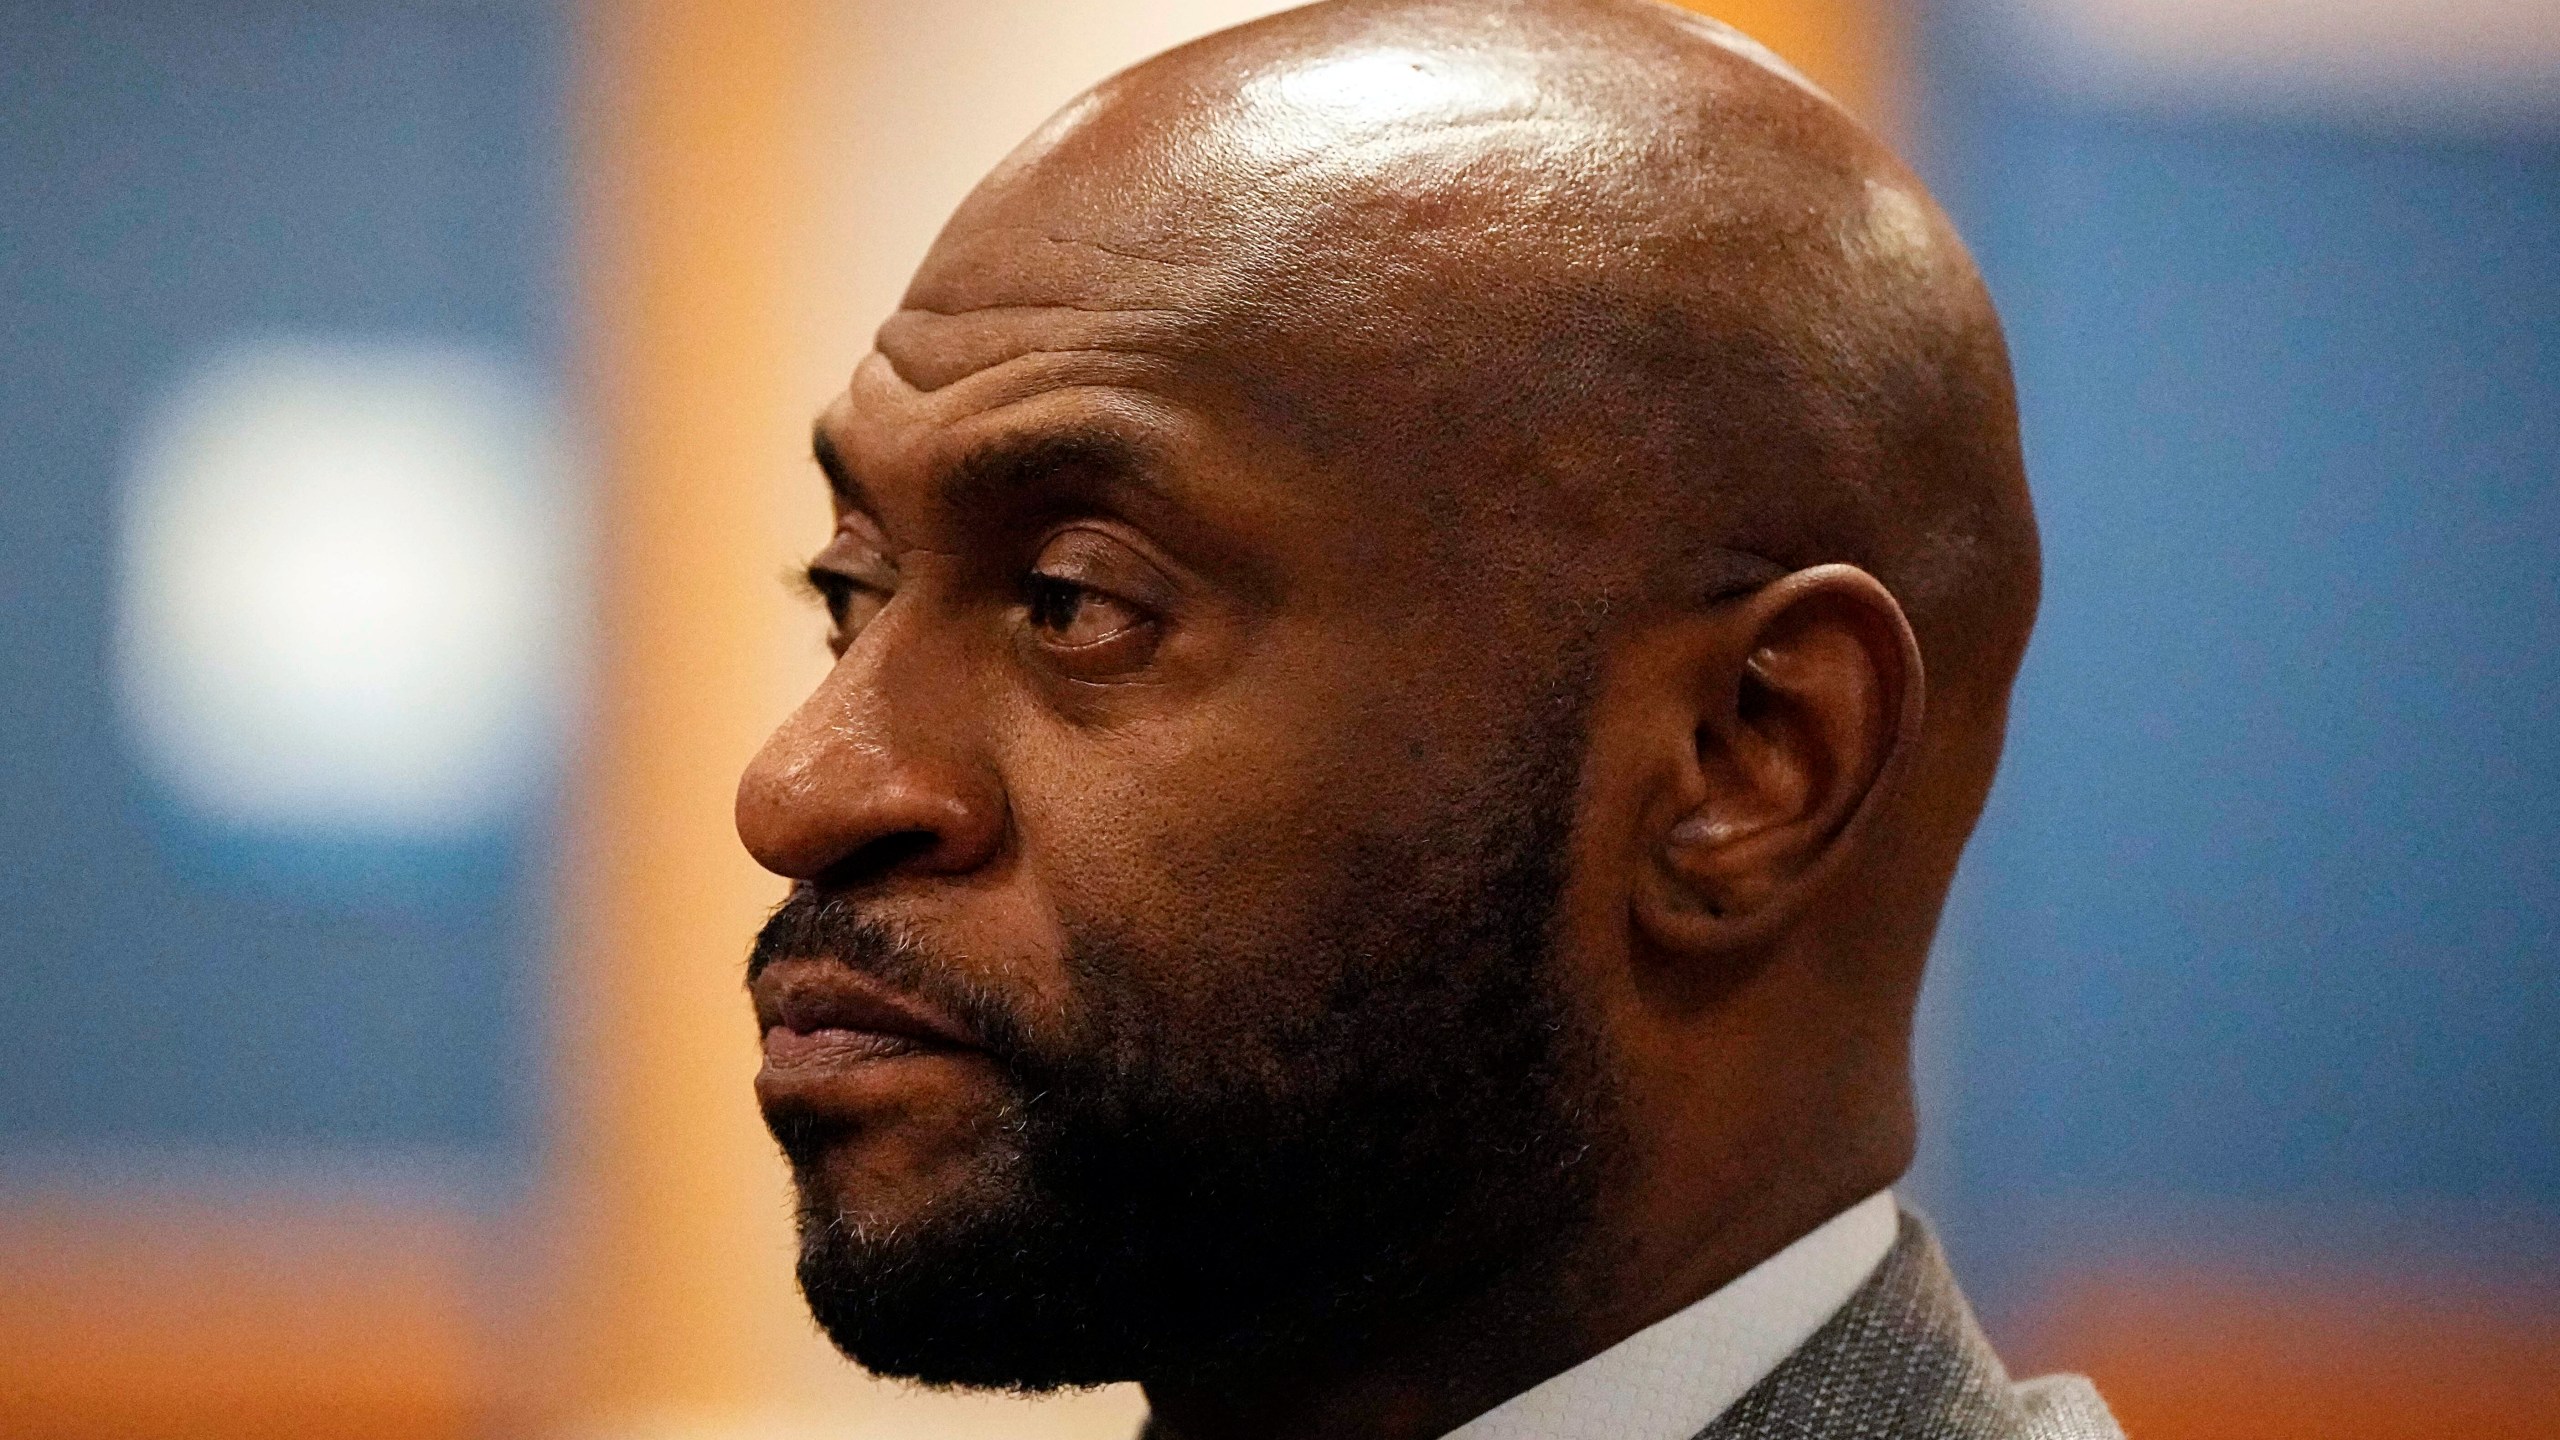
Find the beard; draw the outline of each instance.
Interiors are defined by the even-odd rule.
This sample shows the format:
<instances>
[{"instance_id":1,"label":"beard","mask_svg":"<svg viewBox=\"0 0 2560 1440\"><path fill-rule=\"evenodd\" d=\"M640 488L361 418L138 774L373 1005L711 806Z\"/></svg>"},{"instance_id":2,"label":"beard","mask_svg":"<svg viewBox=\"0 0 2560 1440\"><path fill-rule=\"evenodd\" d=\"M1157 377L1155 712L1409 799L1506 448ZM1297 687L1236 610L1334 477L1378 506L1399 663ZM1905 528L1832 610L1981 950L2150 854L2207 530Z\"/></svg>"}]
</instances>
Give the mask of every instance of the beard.
<instances>
[{"instance_id":1,"label":"beard","mask_svg":"<svg viewBox=\"0 0 2560 1440\"><path fill-rule=\"evenodd\" d=\"M908 936L866 918L854 898L801 888L767 922L750 963L822 955L942 1006L980 1038L1007 1092L991 1144L967 1180L900 1227L865 1224L857 1197L832 1192L824 1160L845 1131L820 1116L768 1114L799 1192L799 1283L815 1320L843 1353L872 1372L935 1384L1034 1391L1128 1380L1198 1384L1328 1368L1464 1311L1463 1333L1494 1345L1560 1304L1566 1259L1586 1232L1613 1145L1596 1028L1568 999L1553 941L1581 750L1577 714L1571 735L1539 736L1413 834L1346 840L1330 882L1309 887L1285 926L1260 925L1204 965L1204 949L1069 923L1070 1019L1040 1025ZM1139 977L1320 976L1312 989L1232 992L1183 1004Z\"/></svg>"}]
</instances>

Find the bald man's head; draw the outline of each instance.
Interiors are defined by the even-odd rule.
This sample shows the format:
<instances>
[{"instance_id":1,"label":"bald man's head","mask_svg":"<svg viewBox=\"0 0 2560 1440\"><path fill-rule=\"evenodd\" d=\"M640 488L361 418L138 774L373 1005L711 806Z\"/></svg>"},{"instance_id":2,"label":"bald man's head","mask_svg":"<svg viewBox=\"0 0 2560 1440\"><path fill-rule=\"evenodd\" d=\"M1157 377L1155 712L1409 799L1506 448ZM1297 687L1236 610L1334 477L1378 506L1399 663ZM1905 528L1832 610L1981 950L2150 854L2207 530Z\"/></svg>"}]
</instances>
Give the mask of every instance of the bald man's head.
<instances>
[{"instance_id":1,"label":"bald man's head","mask_svg":"<svg viewBox=\"0 0 2560 1440\"><path fill-rule=\"evenodd\" d=\"M1926 656L1938 769L1926 798L1951 862L1996 760L2001 718L2038 596L2037 550L2002 334L1970 257L1921 184L1832 100L1739 31L1651 0L1393 0L1300 8L1184 47L1107 81L1058 115L993 173L955 215L881 338L882 352L920 387L1026 342L969 317L1022 305L1110 308L1174 375L1320 463L1444 512L1514 520L1446 531L1481 562L1531 564L1619 602L1721 594L1738 552L1792 571L1835 560L1867 568L1901 601Z\"/></svg>"},{"instance_id":2,"label":"bald man's head","mask_svg":"<svg viewBox=\"0 0 2560 1440\"><path fill-rule=\"evenodd\" d=\"M1645 0L1335 0L1208 38L1112 78L1050 121L963 203L818 435L840 522L811 576L831 605L841 663L746 777L739 824L759 859L801 883L758 949L767 1110L801 1177L811 1301L847 1350L876 1367L978 1383L1295 1374L1437 1343L1451 1404L1745 1266L1908 1163L1908 1014L1938 907L1989 782L2037 591L2035 544L1999 327L1963 248L1917 181L1831 101L1734 31ZM946 1053L888 1098L819 1046L850 985L892 988L932 1010Z\"/></svg>"}]
</instances>

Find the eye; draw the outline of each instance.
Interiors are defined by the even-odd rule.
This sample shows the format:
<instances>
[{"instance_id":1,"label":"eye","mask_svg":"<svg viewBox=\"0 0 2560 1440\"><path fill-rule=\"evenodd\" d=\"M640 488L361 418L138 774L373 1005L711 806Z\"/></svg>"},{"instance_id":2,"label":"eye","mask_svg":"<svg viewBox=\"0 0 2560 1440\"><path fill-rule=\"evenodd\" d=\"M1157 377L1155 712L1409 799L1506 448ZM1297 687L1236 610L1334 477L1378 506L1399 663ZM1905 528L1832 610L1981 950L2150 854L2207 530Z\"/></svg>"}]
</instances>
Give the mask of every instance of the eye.
<instances>
[{"instance_id":1,"label":"eye","mask_svg":"<svg viewBox=\"0 0 2560 1440\"><path fill-rule=\"evenodd\" d=\"M1032 612L1032 627L1042 631L1042 641L1065 651L1078 651L1086 646L1097 646L1148 622L1135 606L1072 581L1036 573L1029 581L1029 608Z\"/></svg>"},{"instance_id":2,"label":"eye","mask_svg":"<svg viewBox=\"0 0 2560 1440\"><path fill-rule=\"evenodd\" d=\"M1162 627L1156 608L1130 596L1148 596L1164 585L1155 569L1124 544L1092 531L1071 531L1051 539L1023 583L1023 612L1029 638L1058 668L1078 679L1101 680L1140 668L1152 657Z\"/></svg>"},{"instance_id":3,"label":"eye","mask_svg":"<svg viewBox=\"0 0 2560 1440\"><path fill-rule=\"evenodd\" d=\"M1047 644L1074 650L1106 642L1125 631L1145 623L1145 618L1130 605L1081 584L1035 573L1028 581L1028 607L1031 624L1043 633Z\"/></svg>"},{"instance_id":4,"label":"eye","mask_svg":"<svg viewBox=\"0 0 2560 1440\"><path fill-rule=\"evenodd\" d=\"M813 562L799 577L802 589L820 602L829 620L828 647L839 657L849 648L854 639L885 604L888 596L880 586L858 577Z\"/></svg>"}]
</instances>

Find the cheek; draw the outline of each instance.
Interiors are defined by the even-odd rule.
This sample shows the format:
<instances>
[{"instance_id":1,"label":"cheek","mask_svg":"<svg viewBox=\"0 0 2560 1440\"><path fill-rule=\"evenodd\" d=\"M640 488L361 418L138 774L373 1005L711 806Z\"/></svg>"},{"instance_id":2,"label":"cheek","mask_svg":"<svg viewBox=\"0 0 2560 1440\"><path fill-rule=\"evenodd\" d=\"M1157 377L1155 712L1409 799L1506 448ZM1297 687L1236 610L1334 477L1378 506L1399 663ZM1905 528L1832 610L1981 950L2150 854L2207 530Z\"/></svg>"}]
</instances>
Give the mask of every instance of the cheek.
<instances>
[{"instance_id":1,"label":"cheek","mask_svg":"<svg viewBox=\"0 0 2560 1440\"><path fill-rule=\"evenodd\" d=\"M1430 795L1414 750L1365 738L1376 707L1343 704L1338 694L1312 703L1206 707L1179 720L1113 732L1048 731L1024 746L1009 782L1025 870L1064 930L1095 940L1127 973L1125 999L1170 1020L1222 1029L1254 1016L1274 1020L1321 1005L1333 987L1331 927L1342 920L1335 898L1364 883L1375 859L1418 825L1417 807Z\"/></svg>"}]
</instances>

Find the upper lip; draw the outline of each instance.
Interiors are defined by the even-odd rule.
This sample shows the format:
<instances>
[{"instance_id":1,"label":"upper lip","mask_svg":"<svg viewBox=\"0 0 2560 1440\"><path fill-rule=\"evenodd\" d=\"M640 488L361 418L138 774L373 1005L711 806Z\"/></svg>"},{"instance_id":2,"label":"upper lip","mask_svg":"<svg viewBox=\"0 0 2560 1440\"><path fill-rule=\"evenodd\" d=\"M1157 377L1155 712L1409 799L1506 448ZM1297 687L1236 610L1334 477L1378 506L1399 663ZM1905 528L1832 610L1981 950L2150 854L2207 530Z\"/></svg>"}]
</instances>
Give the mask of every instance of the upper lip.
<instances>
[{"instance_id":1,"label":"upper lip","mask_svg":"<svg viewBox=\"0 0 2560 1440\"><path fill-rule=\"evenodd\" d=\"M760 1028L810 1033L829 1029L896 1035L928 1045L953 1048L979 1048L980 1042L962 1024L914 997L896 991L874 978L830 959L794 957L771 962L751 984L751 994Z\"/></svg>"}]
</instances>

